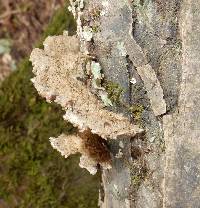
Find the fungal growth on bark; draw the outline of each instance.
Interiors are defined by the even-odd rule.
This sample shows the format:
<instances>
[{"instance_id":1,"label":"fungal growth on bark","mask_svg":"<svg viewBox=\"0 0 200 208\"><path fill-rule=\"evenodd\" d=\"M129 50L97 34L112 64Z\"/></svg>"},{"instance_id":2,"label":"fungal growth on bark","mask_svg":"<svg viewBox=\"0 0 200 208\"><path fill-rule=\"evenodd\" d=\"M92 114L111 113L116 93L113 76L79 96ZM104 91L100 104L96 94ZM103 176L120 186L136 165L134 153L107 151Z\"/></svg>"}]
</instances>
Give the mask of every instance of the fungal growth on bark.
<instances>
[{"instance_id":1,"label":"fungal growth on bark","mask_svg":"<svg viewBox=\"0 0 200 208\"><path fill-rule=\"evenodd\" d=\"M85 168L92 174L95 174L97 171L97 165L100 164L103 168L107 169L111 168L111 156L106 145L105 140L96 134L92 134L90 130L88 128L86 131L80 132L76 135L67 135L63 134L61 135L57 138L50 138L50 140L52 147L59 151L63 157L67 158L67 157L72 154L81 153L82 155L80 159L80 164L79 162L80 167Z\"/></svg>"},{"instance_id":2,"label":"fungal growth on bark","mask_svg":"<svg viewBox=\"0 0 200 208\"><path fill-rule=\"evenodd\" d=\"M50 138L52 146L58 150L66 157L79 151L82 155L80 162L80 166L88 169L93 175L96 171L96 165L99 164L106 168L110 168L110 154L103 140L110 139L116 139L119 137L130 137L140 132L140 128L130 123L128 119L122 115L107 110L102 100L96 95L92 93L87 77L91 75L91 79L95 78L91 71L91 66L93 66L93 72L94 70L94 60L80 51L80 46L78 38L75 36L69 36L65 31L64 35L49 37L44 41L44 50L36 48L32 53L30 59L33 65L33 72L35 76L32 81L39 94L49 102L53 101L61 105L65 112L64 119L70 122L79 129L79 135L68 136L63 134L57 138ZM101 88L101 94L106 92Z\"/></svg>"}]
</instances>

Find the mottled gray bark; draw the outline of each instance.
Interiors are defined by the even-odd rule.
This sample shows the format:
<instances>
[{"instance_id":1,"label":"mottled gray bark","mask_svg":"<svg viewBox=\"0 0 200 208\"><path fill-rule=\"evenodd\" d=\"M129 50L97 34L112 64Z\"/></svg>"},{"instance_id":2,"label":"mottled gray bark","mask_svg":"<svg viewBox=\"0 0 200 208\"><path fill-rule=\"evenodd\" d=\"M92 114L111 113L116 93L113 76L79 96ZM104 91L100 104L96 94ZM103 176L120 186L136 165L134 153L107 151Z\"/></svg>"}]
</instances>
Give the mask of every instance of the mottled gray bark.
<instances>
[{"instance_id":1,"label":"mottled gray bark","mask_svg":"<svg viewBox=\"0 0 200 208\"><path fill-rule=\"evenodd\" d=\"M77 32L81 46L77 45L77 50L72 50L75 42L79 42L76 36L73 43L67 35L54 38L53 44L56 50L50 48L51 44L46 39L44 52L36 50L37 56L31 55L36 76L33 81L40 94L49 99L53 99L66 109L65 119L70 121L81 129L90 128L92 133L96 133L103 138L113 140L107 140L109 149L112 155L111 169L102 169L102 188L100 202L100 208L200 208L200 89L200 11L200 0L133 0L70 0L72 7L70 8L77 20ZM123 89L120 100L115 100L112 107L106 107L94 94L102 98L102 92L107 103L112 103L106 96L105 89L110 90L109 94L118 89ZM38 61L38 57L43 57L43 67ZM144 131L140 131L138 127L129 123L139 124ZM130 123L127 118L119 116L119 112L129 118ZM101 68L104 75L104 81L100 73ZM77 80L77 73L83 74ZM59 37L63 42L59 45ZM119 91L115 97L119 98ZM112 114L107 110L116 112ZM91 68L94 63L96 68ZM105 87L111 82L110 87ZM69 42L64 41L65 37Z\"/></svg>"},{"instance_id":2,"label":"mottled gray bark","mask_svg":"<svg viewBox=\"0 0 200 208\"><path fill-rule=\"evenodd\" d=\"M163 207L170 208L200 207L200 141L199 137L200 131L200 114L199 110L200 104L200 68L199 64L200 60L199 50L200 44L199 28L200 22L200 1L189 0L170 0L166 1L154 0L116 1L112 0L102 1L93 0L86 2L83 15L91 17L91 12L98 8L104 13L96 20L92 20L92 25L98 20L98 32L94 33L93 42L90 46L90 51L97 59L101 65L106 79L119 84L124 90L122 97L122 104L116 106L111 109L129 116L132 122L138 122L145 129L145 134L136 136L130 139L123 139L109 142L110 148L113 154L113 168L109 170L104 170L102 175L104 191L100 207L107 208L125 208L129 207L146 208L159 208ZM130 110L132 106L142 107L141 117L136 119L137 108L131 115ZM123 155L121 159L114 157L121 148ZM120 141L124 143L124 148L120 147ZM130 80L134 80L133 85Z\"/></svg>"},{"instance_id":3,"label":"mottled gray bark","mask_svg":"<svg viewBox=\"0 0 200 208\"><path fill-rule=\"evenodd\" d=\"M200 207L200 109L199 111L200 103L200 38L199 34L200 30L200 12L199 14L200 1L185 1L182 6L182 11L180 29L182 44L182 75L180 89L180 93L178 99L178 108L176 112L164 118L164 127L166 147L166 153L164 183L164 187L163 191L164 195L164 207L190 207L195 208Z\"/></svg>"}]
</instances>

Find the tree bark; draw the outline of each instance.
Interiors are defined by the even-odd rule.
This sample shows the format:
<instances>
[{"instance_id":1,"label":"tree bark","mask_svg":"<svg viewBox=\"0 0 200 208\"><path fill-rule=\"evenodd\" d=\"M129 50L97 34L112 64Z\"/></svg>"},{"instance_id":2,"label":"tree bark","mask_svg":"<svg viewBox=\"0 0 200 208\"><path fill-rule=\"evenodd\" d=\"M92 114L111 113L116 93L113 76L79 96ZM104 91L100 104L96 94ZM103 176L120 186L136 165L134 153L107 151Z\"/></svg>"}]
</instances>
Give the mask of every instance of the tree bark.
<instances>
[{"instance_id":1,"label":"tree bark","mask_svg":"<svg viewBox=\"0 0 200 208\"><path fill-rule=\"evenodd\" d=\"M200 1L188 0L170 0L166 1L156 0L90 0L86 1L80 0L71 0L72 7L70 8L77 20L77 34L80 40L80 49L78 37L65 35L46 39L44 51L37 49L32 53L31 58L35 66L34 71L36 77L32 80L39 92L50 101L54 100L66 110L65 118L81 129L90 128L91 138L94 133L108 140L109 149L112 155L112 169L104 170L109 167L104 165L88 155L82 158L81 166L95 173L97 163L102 165L102 182L103 190L100 195L100 207L105 208L177 208L200 207L200 97L200 38L199 34L200 28ZM98 100L94 93L100 97L102 92L105 100L105 88L111 91L107 93L116 98L112 101L113 106L106 109L102 102ZM137 126L129 124L133 122L143 128L143 133ZM101 83L103 77L100 73L102 68L105 83ZM94 83L87 83L89 75ZM67 149L69 145L66 140L62 140L65 144ZM63 146L58 144L59 149L63 152ZM38 57L43 59L42 67ZM121 116L119 114L127 116L130 120ZM111 103L107 96L107 103ZM84 74L84 70L89 72ZM113 83L108 88L109 83ZM112 113L107 110L116 112ZM80 73L80 77L76 76ZM99 156L103 155L104 151Z\"/></svg>"},{"instance_id":2,"label":"tree bark","mask_svg":"<svg viewBox=\"0 0 200 208\"><path fill-rule=\"evenodd\" d=\"M131 207L150 208L200 207L200 201L200 116L200 74L199 65L200 57L199 53L200 41L199 31L200 13L199 14L200 1L188 0L171 0L165 1L153 0L118 1L114 0L100 1L95 0L85 2L83 17L92 19L92 26L98 24L98 31L93 34L93 42L88 49L97 58L102 67L105 79L118 84L124 89L120 105L115 105L112 110L129 116L131 122L138 123L143 127L144 133L128 139L124 138L108 142L113 156L112 170L103 170L102 177L104 193L102 193L100 204L101 208L126 208ZM100 15L95 19L93 13L99 9ZM115 157L120 150L123 154L121 158ZM130 113L131 108L135 110Z\"/></svg>"}]
</instances>

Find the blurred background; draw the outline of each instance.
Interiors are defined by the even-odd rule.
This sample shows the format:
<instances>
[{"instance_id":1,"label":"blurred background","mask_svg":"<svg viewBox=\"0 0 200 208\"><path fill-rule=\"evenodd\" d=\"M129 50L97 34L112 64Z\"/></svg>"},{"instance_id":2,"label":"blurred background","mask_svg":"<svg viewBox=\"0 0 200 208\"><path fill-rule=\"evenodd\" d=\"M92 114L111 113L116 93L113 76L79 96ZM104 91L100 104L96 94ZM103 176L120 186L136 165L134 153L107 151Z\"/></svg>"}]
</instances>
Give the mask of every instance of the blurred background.
<instances>
[{"instance_id":1,"label":"blurred background","mask_svg":"<svg viewBox=\"0 0 200 208\"><path fill-rule=\"evenodd\" d=\"M71 35L75 33L76 26L72 16L67 10L68 2L61 0L0 0L0 208L65 208L96 208L98 203L99 175L93 176L89 175L87 171L80 169L78 165L79 159L75 156L65 159L56 151L52 148L49 142L49 137L54 136L58 136L61 132L72 133L75 131L71 125L63 121L62 116L64 113L60 107L53 104L47 104L44 99L39 97L30 80L32 76L32 71L31 63L28 61L31 50L35 47L42 47L43 40L49 35L53 35L62 34L62 30L68 30Z\"/></svg>"}]
</instances>

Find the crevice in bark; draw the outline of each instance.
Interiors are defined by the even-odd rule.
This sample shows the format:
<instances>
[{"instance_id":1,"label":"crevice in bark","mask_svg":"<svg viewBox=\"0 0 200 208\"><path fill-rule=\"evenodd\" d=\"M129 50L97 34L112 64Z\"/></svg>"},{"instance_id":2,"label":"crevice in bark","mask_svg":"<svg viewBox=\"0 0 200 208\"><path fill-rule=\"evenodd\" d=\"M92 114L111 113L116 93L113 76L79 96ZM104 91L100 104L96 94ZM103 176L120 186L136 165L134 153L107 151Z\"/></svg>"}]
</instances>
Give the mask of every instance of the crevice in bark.
<instances>
[{"instance_id":1,"label":"crevice in bark","mask_svg":"<svg viewBox=\"0 0 200 208\"><path fill-rule=\"evenodd\" d=\"M129 57L129 55L126 56L127 66L128 80L129 90L128 88L129 93L128 91L129 95L129 108L130 108L133 102L132 101L132 88L131 79L133 76L132 70L133 66L133 64ZM134 119L132 114L130 114L130 119L132 123Z\"/></svg>"},{"instance_id":2,"label":"crevice in bark","mask_svg":"<svg viewBox=\"0 0 200 208\"><path fill-rule=\"evenodd\" d=\"M147 147L147 143L146 139L145 132L144 133L135 135L131 140L131 154L132 158L131 171L131 186L132 206L130 206L134 208L138 206L136 204L138 191L141 185L147 177L148 177L149 173L148 167L145 158L146 157L145 155L149 153L149 151Z\"/></svg>"},{"instance_id":3,"label":"crevice in bark","mask_svg":"<svg viewBox=\"0 0 200 208\"><path fill-rule=\"evenodd\" d=\"M181 74L181 43L179 31L179 23L180 9L182 0L181 1L175 0L170 0L169 2L165 2L158 0L154 1L144 1L142 5L137 3L137 1L133 2L132 7L133 18L132 31L133 38L142 49L145 53L147 60L153 69L154 69L158 79L159 80L163 90L164 96L167 106L167 110L169 113L173 113L177 107L178 101L180 80ZM153 17L153 20L148 19L148 15L150 12ZM169 88L168 85L169 81L173 82ZM163 23L161 23L159 19L163 18Z\"/></svg>"}]
</instances>

